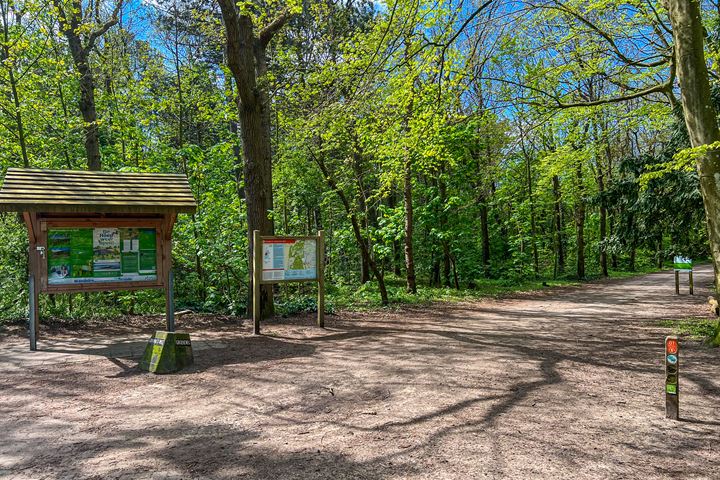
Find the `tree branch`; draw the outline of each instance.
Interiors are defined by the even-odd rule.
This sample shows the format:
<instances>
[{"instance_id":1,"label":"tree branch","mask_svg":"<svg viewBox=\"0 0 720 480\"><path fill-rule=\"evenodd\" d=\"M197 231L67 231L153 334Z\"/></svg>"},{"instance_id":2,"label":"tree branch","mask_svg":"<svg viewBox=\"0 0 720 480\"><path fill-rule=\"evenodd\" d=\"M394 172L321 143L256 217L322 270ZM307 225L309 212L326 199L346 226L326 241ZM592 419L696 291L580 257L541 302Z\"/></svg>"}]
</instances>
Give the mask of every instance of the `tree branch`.
<instances>
[{"instance_id":1,"label":"tree branch","mask_svg":"<svg viewBox=\"0 0 720 480\"><path fill-rule=\"evenodd\" d=\"M665 94L672 89L672 82L670 79L669 81L640 90L629 94L589 101L579 102L564 103L556 98L553 100L557 103L554 105L544 105L550 108L559 108L564 109L571 108L597 106L607 104L618 103L645 96L655 93L661 93Z\"/></svg>"},{"instance_id":2,"label":"tree branch","mask_svg":"<svg viewBox=\"0 0 720 480\"><path fill-rule=\"evenodd\" d=\"M266 47L274 36L294 15L289 10L285 10L259 32L258 41L262 47Z\"/></svg>"},{"instance_id":3,"label":"tree branch","mask_svg":"<svg viewBox=\"0 0 720 480\"><path fill-rule=\"evenodd\" d=\"M670 58L663 55L661 59L649 63L645 63L649 58L653 58L653 56L643 60L635 60L628 57L622 52L610 34L607 33L581 14L567 7L559 2L555 2L555 6L545 6L546 9L558 10L574 17L589 28L606 41L617 58L628 65L647 68L660 66L666 64Z\"/></svg>"},{"instance_id":4,"label":"tree branch","mask_svg":"<svg viewBox=\"0 0 720 480\"><path fill-rule=\"evenodd\" d=\"M84 48L88 51L92 49L97 39L106 33L108 30L119 22L119 15L123 5L123 0L117 0L117 3L110 18L101 26L97 29L91 32L89 36L86 44Z\"/></svg>"}]
</instances>

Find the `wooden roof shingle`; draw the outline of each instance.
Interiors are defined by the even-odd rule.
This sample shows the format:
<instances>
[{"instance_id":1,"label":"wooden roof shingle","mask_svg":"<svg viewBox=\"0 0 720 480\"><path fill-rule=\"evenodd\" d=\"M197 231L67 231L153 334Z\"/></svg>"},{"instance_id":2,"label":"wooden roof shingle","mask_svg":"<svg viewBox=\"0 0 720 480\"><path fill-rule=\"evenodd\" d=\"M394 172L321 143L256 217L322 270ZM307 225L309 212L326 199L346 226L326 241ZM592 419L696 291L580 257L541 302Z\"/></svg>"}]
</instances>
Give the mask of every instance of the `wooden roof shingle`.
<instances>
[{"instance_id":1,"label":"wooden roof shingle","mask_svg":"<svg viewBox=\"0 0 720 480\"><path fill-rule=\"evenodd\" d=\"M7 172L0 193L0 211L37 212L109 213L195 213L197 206L186 177L179 174L135 173L9 168Z\"/></svg>"}]
</instances>

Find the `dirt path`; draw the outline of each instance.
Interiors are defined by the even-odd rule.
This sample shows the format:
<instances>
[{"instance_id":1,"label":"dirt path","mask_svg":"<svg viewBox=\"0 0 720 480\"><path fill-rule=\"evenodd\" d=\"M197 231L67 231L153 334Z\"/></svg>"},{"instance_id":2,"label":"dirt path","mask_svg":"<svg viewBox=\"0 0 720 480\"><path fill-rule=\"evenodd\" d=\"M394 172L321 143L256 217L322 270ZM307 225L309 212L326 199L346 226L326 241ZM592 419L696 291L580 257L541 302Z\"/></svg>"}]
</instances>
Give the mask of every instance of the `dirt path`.
<instances>
[{"instance_id":1,"label":"dirt path","mask_svg":"<svg viewBox=\"0 0 720 480\"><path fill-rule=\"evenodd\" d=\"M267 325L262 337L250 337L248 324L212 336L206 329L193 334L205 342L193 368L179 375L156 376L139 372L134 359L105 357L108 348L73 342L68 334L46 336L40 347L79 361L22 362L32 354L18 354L26 339L0 336L0 473L0 478L215 478L300 479L639 478L718 478L720 427L719 349L711 350L692 342L683 342L681 355L682 423L664 420L662 348L667 330L656 326L660 319L705 315L709 268L701 267L696 275L696 296L674 296L670 272L495 301L411 310L401 314L347 315L329 320L326 332L306 325ZM99 346L103 335L96 330L82 334Z\"/></svg>"}]
</instances>

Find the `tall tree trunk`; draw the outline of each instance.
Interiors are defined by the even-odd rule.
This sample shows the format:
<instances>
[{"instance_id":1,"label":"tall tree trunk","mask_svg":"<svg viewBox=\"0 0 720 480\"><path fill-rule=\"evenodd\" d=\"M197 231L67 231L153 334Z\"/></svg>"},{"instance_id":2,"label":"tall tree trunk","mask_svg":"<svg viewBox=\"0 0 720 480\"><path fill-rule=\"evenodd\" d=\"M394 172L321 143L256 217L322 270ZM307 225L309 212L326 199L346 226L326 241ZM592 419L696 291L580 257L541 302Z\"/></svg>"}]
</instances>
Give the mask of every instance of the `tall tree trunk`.
<instances>
[{"instance_id":1,"label":"tall tree trunk","mask_svg":"<svg viewBox=\"0 0 720 480\"><path fill-rule=\"evenodd\" d=\"M585 224L586 208L584 194L582 164L578 161L576 168L576 178L578 185L578 190L575 208L576 240L576 274L579 279L585 278L585 247L584 228Z\"/></svg>"},{"instance_id":2,"label":"tall tree trunk","mask_svg":"<svg viewBox=\"0 0 720 480\"><path fill-rule=\"evenodd\" d=\"M412 182L412 171L410 159L410 155L408 153L405 160L404 173L404 189L405 223L405 240L404 245L406 276L406 285L408 293L416 294L417 292L413 245L413 205Z\"/></svg>"},{"instance_id":3,"label":"tall tree trunk","mask_svg":"<svg viewBox=\"0 0 720 480\"><path fill-rule=\"evenodd\" d=\"M637 239L637 235L635 225L634 216L631 212L628 217L628 231L631 232L630 242L629 249L630 247L628 266L630 271L635 271L636 267L636 259Z\"/></svg>"},{"instance_id":4,"label":"tall tree trunk","mask_svg":"<svg viewBox=\"0 0 720 480\"><path fill-rule=\"evenodd\" d=\"M445 203L447 200L447 186L442 176L442 172L440 172L440 176L438 178L438 183L439 203L441 210L439 214L440 218L440 230L443 235L441 242L442 253L443 273L444 286L451 287L450 272L451 274L450 245L446 234L447 226L447 215L445 211Z\"/></svg>"},{"instance_id":5,"label":"tall tree trunk","mask_svg":"<svg viewBox=\"0 0 720 480\"><path fill-rule=\"evenodd\" d=\"M478 200L479 206L480 225L482 249L482 257L483 275L488 279L490 275L490 257L491 259L489 228L487 199L484 196Z\"/></svg>"},{"instance_id":6,"label":"tall tree trunk","mask_svg":"<svg viewBox=\"0 0 720 480\"><path fill-rule=\"evenodd\" d=\"M531 164L530 157L526 152L526 176L528 193L528 197L530 209L531 237L533 259L534 273L537 277L539 273L539 260L536 239L536 225L534 205Z\"/></svg>"},{"instance_id":7,"label":"tall tree trunk","mask_svg":"<svg viewBox=\"0 0 720 480\"><path fill-rule=\"evenodd\" d=\"M720 140L720 133L717 122L717 112L711 100L711 93L704 51L704 30L698 0L667 0L666 5L668 9L673 31L676 72L680 88L684 116L692 147L717 144ZM716 290L720 285L720 150L716 147L698 155L696 163L706 216L709 242L714 265Z\"/></svg>"},{"instance_id":8,"label":"tall tree trunk","mask_svg":"<svg viewBox=\"0 0 720 480\"><path fill-rule=\"evenodd\" d=\"M608 261L606 245L607 235L607 210L604 197L605 187L604 176L601 165L598 165L598 175L597 179L600 198L600 205L599 209L600 219L599 231L600 237L600 256L599 258L602 276L609 277L608 268Z\"/></svg>"},{"instance_id":9,"label":"tall tree trunk","mask_svg":"<svg viewBox=\"0 0 720 480\"><path fill-rule=\"evenodd\" d=\"M554 215L555 237L555 244L557 260L557 274L563 274L565 267L565 252L563 232L562 205L560 182L558 175L553 175L552 179L554 202Z\"/></svg>"},{"instance_id":10,"label":"tall tree trunk","mask_svg":"<svg viewBox=\"0 0 720 480\"><path fill-rule=\"evenodd\" d=\"M253 21L249 14L241 13L233 0L217 0L221 10L226 33L226 50L228 65L233 75L238 93L238 108L244 157L245 198L247 209L248 235L248 262L250 277L250 296L252 291L253 265L252 257L253 245L253 231L258 230L263 235L272 235L274 231L273 223L268 216L273 207L272 180L272 154L270 138L270 106L266 82L267 66L266 49L269 42L292 16L286 10L255 35ZM271 285L262 285L261 290L261 316L268 317L274 313L273 291ZM248 314L252 315L252 302L248 301Z\"/></svg>"},{"instance_id":11,"label":"tall tree trunk","mask_svg":"<svg viewBox=\"0 0 720 480\"><path fill-rule=\"evenodd\" d=\"M413 294L417 293L413 243L413 207L412 162L412 153L409 146L410 120L413 114L416 76L412 78L409 98L405 109L403 121L403 132L405 136L403 167L403 196L405 212L405 219L404 232L405 236L404 245L406 276L406 288L409 293ZM405 59L409 68L412 64L412 59L410 53L410 39L412 34L405 36Z\"/></svg>"},{"instance_id":12,"label":"tall tree trunk","mask_svg":"<svg viewBox=\"0 0 720 480\"><path fill-rule=\"evenodd\" d=\"M11 91L10 96L15 110L14 115L17 131L17 135L23 161L23 167L29 168L29 160L27 150L24 125L21 108L21 104L18 89L18 83L15 74L16 64L10 57L10 19L11 11L15 8L12 2L5 3L5 0L0 0L0 11L2 23L4 41L0 50L0 63L6 68L8 75L8 81ZM19 26L20 20L16 20L17 26Z\"/></svg>"},{"instance_id":13,"label":"tall tree trunk","mask_svg":"<svg viewBox=\"0 0 720 480\"><path fill-rule=\"evenodd\" d=\"M84 23L83 4L80 0L71 0L69 6L61 0L53 0L59 15L60 30L66 38L76 71L79 75L80 96L79 107L84 123L86 157L89 170L101 170L101 161L97 112L95 101L95 81L89 58L97 40L119 21L119 14L123 4L123 0L118 0L112 13L108 20L102 24L97 17L94 22L100 25L96 28L91 28L91 24Z\"/></svg>"}]
</instances>

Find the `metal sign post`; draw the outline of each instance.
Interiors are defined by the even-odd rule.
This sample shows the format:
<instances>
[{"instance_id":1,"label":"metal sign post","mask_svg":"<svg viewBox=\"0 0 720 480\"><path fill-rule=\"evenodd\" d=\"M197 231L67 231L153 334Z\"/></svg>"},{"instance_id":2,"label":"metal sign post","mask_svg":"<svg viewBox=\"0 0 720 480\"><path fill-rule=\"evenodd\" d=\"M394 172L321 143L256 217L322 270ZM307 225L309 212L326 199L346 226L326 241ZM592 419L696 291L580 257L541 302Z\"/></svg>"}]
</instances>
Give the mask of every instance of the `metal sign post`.
<instances>
[{"instance_id":1,"label":"metal sign post","mask_svg":"<svg viewBox=\"0 0 720 480\"><path fill-rule=\"evenodd\" d=\"M666 410L666 417L675 420L679 420L679 342L677 336L669 336L665 338L665 388Z\"/></svg>"}]
</instances>

